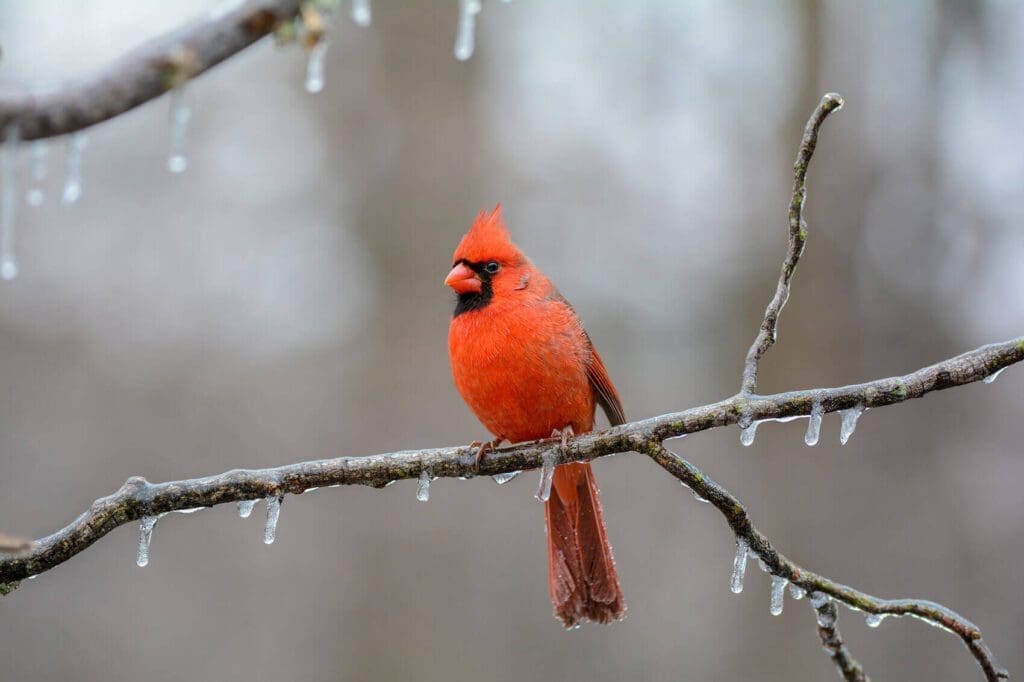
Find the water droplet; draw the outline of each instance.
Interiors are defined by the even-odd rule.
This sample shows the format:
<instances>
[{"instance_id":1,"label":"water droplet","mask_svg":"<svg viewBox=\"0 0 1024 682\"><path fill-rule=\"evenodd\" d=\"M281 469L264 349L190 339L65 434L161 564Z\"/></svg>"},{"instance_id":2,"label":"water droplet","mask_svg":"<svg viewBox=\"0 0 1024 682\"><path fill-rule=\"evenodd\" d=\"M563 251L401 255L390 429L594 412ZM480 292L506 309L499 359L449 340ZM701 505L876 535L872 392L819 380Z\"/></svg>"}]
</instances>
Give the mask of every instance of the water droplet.
<instances>
[{"instance_id":1,"label":"water droplet","mask_svg":"<svg viewBox=\"0 0 1024 682\"><path fill-rule=\"evenodd\" d=\"M886 614L867 614L865 618L867 626L874 628L877 628L882 622L886 616Z\"/></svg>"},{"instance_id":2,"label":"water droplet","mask_svg":"<svg viewBox=\"0 0 1024 682\"><path fill-rule=\"evenodd\" d=\"M804 589L796 585L797 584L790 583L789 588L790 596L795 600L802 600L806 593Z\"/></svg>"}]
</instances>

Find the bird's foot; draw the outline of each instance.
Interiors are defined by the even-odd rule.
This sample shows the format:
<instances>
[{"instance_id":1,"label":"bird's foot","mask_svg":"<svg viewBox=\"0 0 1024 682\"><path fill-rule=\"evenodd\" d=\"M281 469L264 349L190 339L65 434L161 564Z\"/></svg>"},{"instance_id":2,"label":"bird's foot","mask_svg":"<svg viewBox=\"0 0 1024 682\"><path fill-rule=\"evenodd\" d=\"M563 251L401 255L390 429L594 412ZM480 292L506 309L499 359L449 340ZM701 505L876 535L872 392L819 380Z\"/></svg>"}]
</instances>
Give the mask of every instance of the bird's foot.
<instances>
[{"instance_id":1,"label":"bird's foot","mask_svg":"<svg viewBox=\"0 0 1024 682\"><path fill-rule=\"evenodd\" d=\"M552 432L551 437L560 439L560 444L557 446L564 460L568 453L568 439L575 436L574 430L571 425L567 425L566 427L560 430L555 428Z\"/></svg>"},{"instance_id":2,"label":"bird's foot","mask_svg":"<svg viewBox=\"0 0 1024 682\"><path fill-rule=\"evenodd\" d=\"M491 441L474 441L469 445L470 449L476 449L475 460L475 472L479 473L483 460L487 452L492 451L500 445L504 439L500 438L496 438Z\"/></svg>"}]
</instances>

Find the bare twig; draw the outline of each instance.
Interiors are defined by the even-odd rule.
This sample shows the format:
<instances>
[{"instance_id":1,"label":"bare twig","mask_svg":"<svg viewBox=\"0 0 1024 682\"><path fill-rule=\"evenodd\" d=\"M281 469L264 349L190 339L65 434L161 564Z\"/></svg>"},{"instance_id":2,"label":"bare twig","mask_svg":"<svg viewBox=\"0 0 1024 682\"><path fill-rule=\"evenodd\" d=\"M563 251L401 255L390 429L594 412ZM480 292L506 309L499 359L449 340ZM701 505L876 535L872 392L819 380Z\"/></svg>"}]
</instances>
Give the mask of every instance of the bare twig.
<instances>
[{"instance_id":1,"label":"bare twig","mask_svg":"<svg viewBox=\"0 0 1024 682\"><path fill-rule=\"evenodd\" d=\"M298 15L303 0L258 0L224 13L215 11L208 17L158 38L133 50L97 73L42 90L11 91L0 93L0 130L17 129L23 141L62 135L80 130L115 117L165 93L169 90L217 65L272 32L284 21Z\"/></svg>"},{"instance_id":2,"label":"bare twig","mask_svg":"<svg viewBox=\"0 0 1024 682\"><path fill-rule=\"evenodd\" d=\"M803 207L806 197L805 180L810 161L816 148L818 132L827 116L843 106L842 97L835 93L828 93L822 99L806 125L794 165L794 183L789 212L789 243L774 296L768 305L759 331L747 354L742 376L741 393L751 393L755 392L759 361L776 341L778 318L789 297L791 279L803 251L807 235L807 226L803 216Z\"/></svg>"},{"instance_id":3,"label":"bare twig","mask_svg":"<svg viewBox=\"0 0 1024 682\"><path fill-rule=\"evenodd\" d=\"M908 374L850 386L812 389L767 395L755 395L757 364L774 339L778 315L788 294L789 281L805 239L801 218L806 170L822 120L842 102L838 95L826 95L807 125L796 167L796 180L790 212L790 246L777 290L745 366L742 392L725 400L576 437L563 448L552 449L552 439L523 443L492 451L478 466L473 447L454 447L312 461L259 470L236 470L205 478L151 484L139 477L131 478L115 493L97 501L75 521L15 556L0 557L0 594L6 594L20 582L68 560L120 525L170 512L262 498L275 500L316 487L361 484L380 488L396 481L428 476L469 478L479 474L494 475L541 467L546 458L555 457L557 463L588 460L628 451L643 452L721 512L738 540L756 554L773 576L813 595L820 624L819 635L846 680L867 680L862 668L851 656L835 626L835 601L878 619L885 616L913 616L942 628L962 638L990 682L1008 677L983 641L978 627L946 607L925 600L877 598L804 569L781 555L752 523L742 503L697 468L663 446L664 440L718 427L823 414L842 410L878 408L920 398L931 392L980 381L1024 359L1024 336L982 347Z\"/></svg>"},{"instance_id":4,"label":"bare twig","mask_svg":"<svg viewBox=\"0 0 1024 682\"><path fill-rule=\"evenodd\" d=\"M833 602L824 597L816 602L811 602L817 613L818 627L818 633L824 649L832 659L840 675L848 682L870 682L870 680L857 660L853 658L845 644L841 634L836 624L838 616L837 608Z\"/></svg>"}]
</instances>

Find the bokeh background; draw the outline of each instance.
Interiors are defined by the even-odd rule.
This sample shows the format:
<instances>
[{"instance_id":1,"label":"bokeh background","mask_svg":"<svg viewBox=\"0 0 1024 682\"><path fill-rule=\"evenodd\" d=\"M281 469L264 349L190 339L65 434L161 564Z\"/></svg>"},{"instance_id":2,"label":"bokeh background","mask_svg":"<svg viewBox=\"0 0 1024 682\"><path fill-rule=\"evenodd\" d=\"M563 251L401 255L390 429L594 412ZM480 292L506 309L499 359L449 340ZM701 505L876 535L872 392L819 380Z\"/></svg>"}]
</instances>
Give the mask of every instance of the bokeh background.
<instances>
[{"instance_id":1,"label":"bokeh background","mask_svg":"<svg viewBox=\"0 0 1024 682\"><path fill-rule=\"evenodd\" d=\"M477 211L501 201L514 236L579 310L634 418L718 400L737 390L741 362L772 290L784 250L792 161L803 123L823 92L840 91L847 106L827 123L809 176L809 242L775 348L762 365L763 391L836 385L908 371L1024 330L1024 4L1008 2L678 2L486 1L478 23L476 56L460 63L452 55L459 3L390 0L375 3L372 28L335 18L323 93L306 94L302 50L264 42L189 85L188 171L167 173L168 102L159 100L90 131L81 201L60 205L63 143L52 144L45 205L18 208L20 277L0 288L0 531L37 537L53 532L133 474L159 481L323 457L465 443L486 435L451 387L445 348L452 295L441 286L455 244ZM160 521L147 569L134 566L137 530L126 526L0 603L0 680L119 680L821 680L836 675L820 648L806 600L768 615L768 579L753 567L741 597L727 589L734 542L720 517L643 457L625 454L595 464L630 613L622 624L563 632L552 617L546 590L543 519L532 473L498 489L490 480L434 482L429 503L417 503L411 481L382 490L336 489L286 499L275 545L261 544L262 506L244 522L230 506ZM752 448L742 448L735 427L692 436L674 447L741 497L779 549L808 567L881 596L934 598L977 622L1003 664L1024 675L1023 372L1013 367L991 386L978 384L866 414L848 446L838 446L838 417L828 416L817 448L803 446L803 423L763 425ZM38 1L0 3L1 83L40 86L99 67L136 44L208 11L213 2ZM875 631L846 611L839 624L869 673L884 680L981 679L974 662L956 638L912 620L887 620Z\"/></svg>"}]
</instances>

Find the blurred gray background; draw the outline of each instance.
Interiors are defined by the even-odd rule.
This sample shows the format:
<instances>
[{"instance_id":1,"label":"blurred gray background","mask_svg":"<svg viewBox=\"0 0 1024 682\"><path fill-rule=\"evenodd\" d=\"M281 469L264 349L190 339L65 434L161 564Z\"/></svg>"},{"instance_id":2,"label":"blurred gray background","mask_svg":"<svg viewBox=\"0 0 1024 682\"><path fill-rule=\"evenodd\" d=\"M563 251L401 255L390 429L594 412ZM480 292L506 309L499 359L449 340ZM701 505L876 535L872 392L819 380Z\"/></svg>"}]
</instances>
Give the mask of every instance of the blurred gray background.
<instances>
[{"instance_id":1,"label":"blurred gray background","mask_svg":"<svg viewBox=\"0 0 1024 682\"><path fill-rule=\"evenodd\" d=\"M477 211L501 201L515 238L579 310L634 418L718 400L737 390L741 362L772 290L784 250L792 161L802 125L823 92L841 91L847 106L826 124L809 179L809 244L760 383L765 392L855 382L908 371L1024 330L1024 3L1002 2L485 2L471 61L453 59L457 0L375 2L373 27L359 28L345 14L333 20L324 92L304 92L305 55L264 42L189 85L189 169L183 176L167 173L168 102L159 100L90 131L80 203L59 205L63 143L52 144L45 206L18 209L20 276L0 289L0 531L37 537L53 532L133 474L159 481L324 457L469 442L485 435L451 385L445 345L452 295L441 285L455 245ZM630 612L622 624L562 632L548 602L542 507L533 498L533 473L498 489L490 480L435 482L429 504L417 503L412 482L382 490L336 489L286 499L275 545L261 544L262 506L246 521L229 506L164 519L155 531L149 567L135 567L136 527L125 527L0 602L0 680L98 680L822 680L836 677L818 642L806 600L768 615L768 578L753 568L742 596L728 592L733 539L720 517L642 456L624 455L595 464ZM674 447L741 497L780 550L810 568L880 596L934 598L977 622L1004 665L1024 675L1024 507L1021 503L1024 371L1013 367L991 386L978 384L866 414L848 446L838 446L838 417L827 416L817 448L803 446L804 423L763 425L752 448L742 448L735 427L692 436ZM99 67L141 41L209 11L210 2L7 2L0 4L1 84L40 86ZM982 679L958 639L916 621L888 619L875 631L846 611L839 622L854 652L878 680Z\"/></svg>"}]
</instances>

